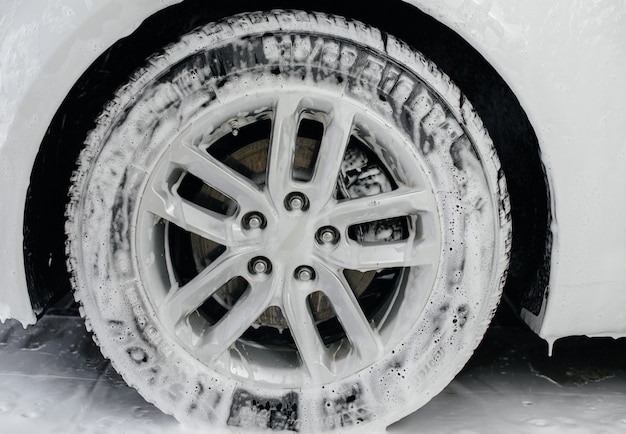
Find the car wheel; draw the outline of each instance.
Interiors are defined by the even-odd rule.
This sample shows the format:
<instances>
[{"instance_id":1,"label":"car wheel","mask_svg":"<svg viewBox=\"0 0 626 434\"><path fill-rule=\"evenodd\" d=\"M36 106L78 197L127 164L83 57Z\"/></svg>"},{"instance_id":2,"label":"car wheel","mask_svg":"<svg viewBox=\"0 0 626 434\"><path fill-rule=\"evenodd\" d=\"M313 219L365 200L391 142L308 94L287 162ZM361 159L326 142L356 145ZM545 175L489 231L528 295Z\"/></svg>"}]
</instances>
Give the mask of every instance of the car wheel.
<instances>
[{"instance_id":1,"label":"car wheel","mask_svg":"<svg viewBox=\"0 0 626 434\"><path fill-rule=\"evenodd\" d=\"M154 56L115 94L87 139L72 180L66 225L68 265L80 309L102 350L122 376L146 398L181 421L237 429L267 429L318 432L361 425L385 426L418 408L440 391L466 363L484 332L498 302L508 266L511 227L505 181L491 141L468 101L441 71L404 43L364 24L331 15L290 11L242 14L199 28Z\"/></svg>"}]
</instances>

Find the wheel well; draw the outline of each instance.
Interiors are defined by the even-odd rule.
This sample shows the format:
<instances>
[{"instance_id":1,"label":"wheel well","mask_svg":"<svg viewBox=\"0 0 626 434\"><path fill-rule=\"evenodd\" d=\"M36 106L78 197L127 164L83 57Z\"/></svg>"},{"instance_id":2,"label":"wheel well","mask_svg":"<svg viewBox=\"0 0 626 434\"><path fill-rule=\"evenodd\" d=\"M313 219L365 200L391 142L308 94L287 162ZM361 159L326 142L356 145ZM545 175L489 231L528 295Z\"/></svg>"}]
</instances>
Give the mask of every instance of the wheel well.
<instances>
[{"instance_id":1,"label":"wheel well","mask_svg":"<svg viewBox=\"0 0 626 434\"><path fill-rule=\"evenodd\" d=\"M487 61L455 32L414 7L399 0L390 0L384 8L371 5L355 7L344 2L322 0L314 3L314 10L334 13L366 22L411 44L448 74L473 104L495 143L508 183L514 229L509 276L504 292L517 308L523 307L538 315L549 272L549 259L551 250L549 192L536 135L524 111L510 88ZM199 0L188 0L152 15L131 35L117 42L100 56L81 76L58 109L43 140L33 168L25 209L24 250L28 289L33 307L40 314L49 303L67 294L70 286L65 264L64 210L69 180L86 134L94 127L94 119L119 86L153 53L199 25L249 9L250 2L239 0L224 2L207 2ZM255 9L288 8L312 9L306 0L260 0L255 3Z\"/></svg>"}]
</instances>

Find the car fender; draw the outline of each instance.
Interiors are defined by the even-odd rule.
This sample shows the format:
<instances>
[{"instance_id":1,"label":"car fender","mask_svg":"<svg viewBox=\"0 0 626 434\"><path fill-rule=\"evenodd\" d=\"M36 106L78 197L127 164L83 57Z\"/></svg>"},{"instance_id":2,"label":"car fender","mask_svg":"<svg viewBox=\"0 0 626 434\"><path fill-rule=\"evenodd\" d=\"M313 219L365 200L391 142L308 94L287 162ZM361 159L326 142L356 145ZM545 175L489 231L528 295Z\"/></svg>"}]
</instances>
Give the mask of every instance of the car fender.
<instances>
[{"instance_id":1,"label":"car fender","mask_svg":"<svg viewBox=\"0 0 626 434\"><path fill-rule=\"evenodd\" d=\"M0 195L2 221L0 255L0 320L15 318L25 325L34 323L36 319L27 293L23 246L23 220L25 201L32 168L40 143L55 112L79 76L97 57L116 41L134 31L145 18L178 0L139 0L130 2L122 0L90 1L74 0L52 1L34 1L12 0L3 3L0 24Z\"/></svg>"}]
</instances>

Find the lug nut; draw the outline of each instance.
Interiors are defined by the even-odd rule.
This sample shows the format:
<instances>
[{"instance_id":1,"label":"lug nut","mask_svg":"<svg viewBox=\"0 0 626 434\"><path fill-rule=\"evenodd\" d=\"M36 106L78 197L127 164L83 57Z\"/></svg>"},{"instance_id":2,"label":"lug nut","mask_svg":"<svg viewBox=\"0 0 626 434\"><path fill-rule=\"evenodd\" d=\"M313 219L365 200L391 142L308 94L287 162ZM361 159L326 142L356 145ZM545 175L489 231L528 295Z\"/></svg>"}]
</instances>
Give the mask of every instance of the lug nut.
<instances>
[{"instance_id":1,"label":"lug nut","mask_svg":"<svg viewBox=\"0 0 626 434\"><path fill-rule=\"evenodd\" d=\"M260 216L253 216L248 220L248 224L250 228L255 229L259 228L261 226L262 220L258 217Z\"/></svg>"},{"instance_id":2,"label":"lug nut","mask_svg":"<svg viewBox=\"0 0 626 434\"><path fill-rule=\"evenodd\" d=\"M250 230L257 229L263 229L266 225L266 220L264 216L260 213L256 212L250 212L245 215L242 220L243 227Z\"/></svg>"},{"instance_id":3,"label":"lug nut","mask_svg":"<svg viewBox=\"0 0 626 434\"><path fill-rule=\"evenodd\" d=\"M292 209L297 210L301 209L302 208L304 204L302 199L298 197L292 197L290 200L289 204Z\"/></svg>"},{"instance_id":4,"label":"lug nut","mask_svg":"<svg viewBox=\"0 0 626 434\"><path fill-rule=\"evenodd\" d=\"M262 257L258 257L251 260L249 264L249 271L253 274L269 274L271 271L271 262L266 258Z\"/></svg>"},{"instance_id":5,"label":"lug nut","mask_svg":"<svg viewBox=\"0 0 626 434\"><path fill-rule=\"evenodd\" d=\"M302 193L298 192L294 192L287 195L284 201L284 205L287 210L292 211L306 211L309 206L309 202L307 197Z\"/></svg>"},{"instance_id":6,"label":"lug nut","mask_svg":"<svg viewBox=\"0 0 626 434\"><path fill-rule=\"evenodd\" d=\"M333 231L329 230L324 230L321 235L322 242L329 243L333 241L334 241L335 237Z\"/></svg>"},{"instance_id":7,"label":"lug nut","mask_svg":"<svg viewBox=\"0 0 626 434\"><path fill-rule=\"evenodd\" d=\"M257 260L254 264L253 266L253 270L258 274L265 273L267 270L268 266L266 262L261 260Z\"/></svg>"},{"instance_id":8,"label":"lug nut","mask_svg":"<svg viewBox=\"0 0 626 434\"><path fill-rule=\"evenodd\" d=\"M315 272L311 267L307 266L301 266L296 269L294 274L297 280L304 281L309 281L315 279Z\"/></svg>"},{"instance_id":9,"label":"lug nut","mask_svg":"<svg viewBox=\"0 0 626 434\"><path fill-rule=\"evenodd\" d=\"M326 226L319 229L316 234L316 240L321 244L336 244L339 240L339 232L334 227L330 226Z\"/></svg>"}]
</instances>

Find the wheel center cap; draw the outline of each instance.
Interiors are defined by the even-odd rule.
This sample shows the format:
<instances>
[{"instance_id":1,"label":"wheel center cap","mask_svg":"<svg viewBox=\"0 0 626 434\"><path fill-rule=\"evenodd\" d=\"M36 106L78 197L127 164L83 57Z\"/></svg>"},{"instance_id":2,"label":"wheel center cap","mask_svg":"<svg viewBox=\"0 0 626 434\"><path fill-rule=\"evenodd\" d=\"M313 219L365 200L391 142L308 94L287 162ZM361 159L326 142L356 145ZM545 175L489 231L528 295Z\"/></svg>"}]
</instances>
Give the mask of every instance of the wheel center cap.
<instances>
[{"instance_id":1,"label":"wheel center cap","mask_svg":"<svg viewBox=\"0 0 626 434\"><path fill-rule=\"evenodd\" d=\"M302 222L295 221L295 225L290 225L283 234L287 234L279 238L280 242L279 249L286 253L292 253L303 250L308 243L306 238L309 231L307 231L307 225Z\"/></svg>"}]
</instances>

